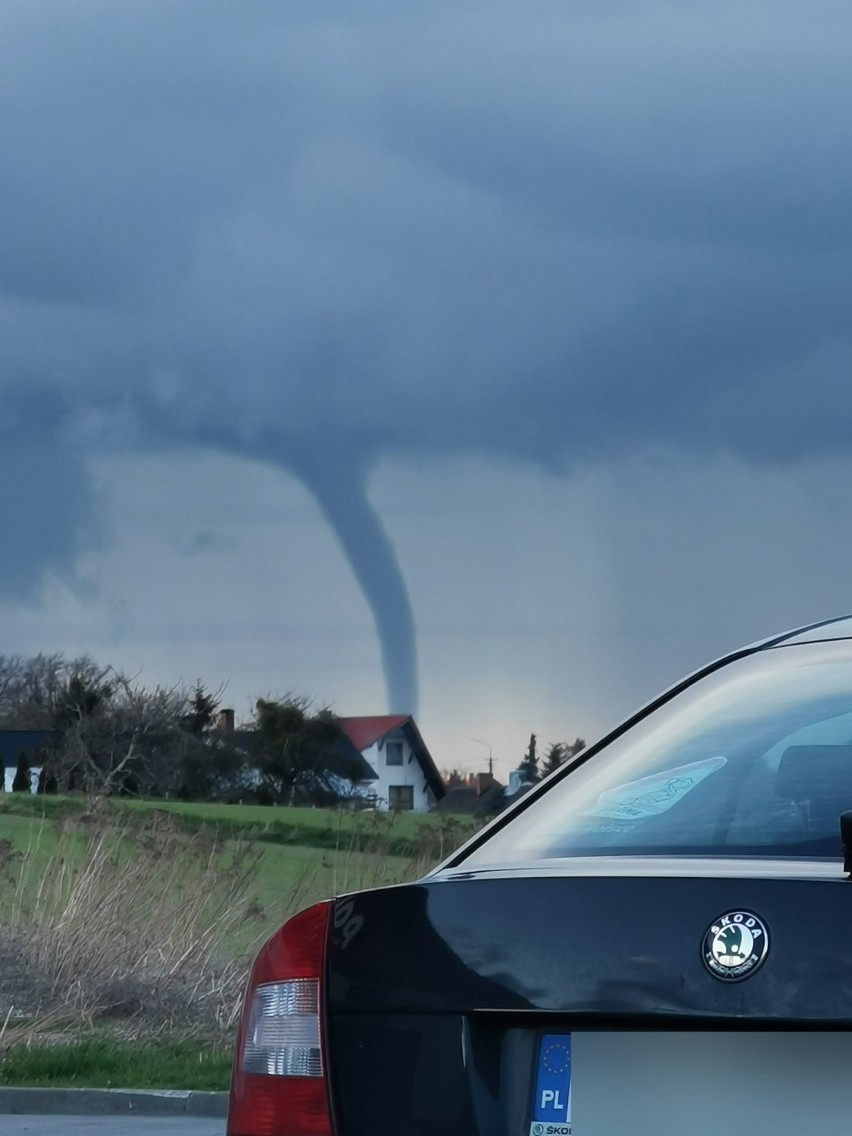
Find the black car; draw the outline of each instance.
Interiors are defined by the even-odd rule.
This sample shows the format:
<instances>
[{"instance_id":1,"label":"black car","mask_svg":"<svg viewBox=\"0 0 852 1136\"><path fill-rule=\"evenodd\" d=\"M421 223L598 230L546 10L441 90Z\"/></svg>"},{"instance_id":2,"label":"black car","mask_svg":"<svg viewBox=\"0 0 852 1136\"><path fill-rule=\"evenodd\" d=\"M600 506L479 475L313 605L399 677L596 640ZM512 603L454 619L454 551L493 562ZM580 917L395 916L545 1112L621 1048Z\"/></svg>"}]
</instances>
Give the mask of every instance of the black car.
<instances>
[{"instance_id":1,"label":"black car","mask_svg":"<svg viewBox=\"0 0 852 1136\"><path fill-rule=\"evenodd\" d=\"M700 1136L724 1132L805 1136L841 1131L852 1115L852 848L852 822L852 751L852 618L814 625L736 652L683 681L538 786L422 881L322 902L291 919L263 948L252 969L237 1045L228 1124L229 1136Z\"/></svg>"}]
</instances>

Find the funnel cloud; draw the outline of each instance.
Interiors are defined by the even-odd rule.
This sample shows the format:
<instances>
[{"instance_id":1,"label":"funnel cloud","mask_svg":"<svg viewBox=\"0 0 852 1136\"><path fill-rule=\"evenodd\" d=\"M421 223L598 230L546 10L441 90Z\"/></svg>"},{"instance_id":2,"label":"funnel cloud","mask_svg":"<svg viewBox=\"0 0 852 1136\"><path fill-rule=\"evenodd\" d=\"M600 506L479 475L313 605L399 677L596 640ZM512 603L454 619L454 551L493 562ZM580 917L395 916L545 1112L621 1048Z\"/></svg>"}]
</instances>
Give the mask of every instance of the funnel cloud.
<instances>
[{"instance_id":1,"label":"funnel cloud","mask_svg":"<svg viewBox=\"0 0 852 1136\"><path fill-rule=\"evenodd\" d=\"M416 715L418 706L417 659L414 618L407 588L392 545L375 510L368 499L364 472L356 461L347 469L345 465L338 465L330 472L323 461L305 459L288 463L313 495L334 532L372 612L379 640L387 693L389 712Z\"/></svg>"}]
</instances>

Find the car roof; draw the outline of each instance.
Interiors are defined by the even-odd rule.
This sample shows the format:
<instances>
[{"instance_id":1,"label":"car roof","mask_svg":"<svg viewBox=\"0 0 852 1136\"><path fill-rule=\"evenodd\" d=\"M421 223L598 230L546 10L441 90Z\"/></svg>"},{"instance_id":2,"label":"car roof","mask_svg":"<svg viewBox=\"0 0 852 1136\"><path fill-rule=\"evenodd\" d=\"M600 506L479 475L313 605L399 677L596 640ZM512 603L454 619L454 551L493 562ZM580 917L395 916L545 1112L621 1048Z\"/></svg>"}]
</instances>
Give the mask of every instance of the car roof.
<instances>
[{"instance_id":1,"label":"car roof","mask_svg":"<svg viewBox=\"0 0 852 1136\"><path fill-rule=\"evenodd\" d=\"M768 646L785 645L783 646L839 639L852 639L852 615L834 618L805 626L791 631L781 636L776 636L764 644Z\"/></svg>"},{"instance_id":2,"label":"car roof","mask_svg":"<svg viewBox=\"0 0 852 1136\"><path fill-rule=\"evenodd\" d=\"M609 731L552 775L556 779L568 774L570 770L592 758L596 753L677 694L705 676L734 661L758 652L790 645L848 639L852 639L852 615L846 615L808 624L761 640L722 656L691 673L659 694L621 722L615 729ZM477 848L524 810L534 804L547 789L550 779L546 779L467 840L449 857L438 865L429 875L437 875L462 863L468 854Z\"/></svg>"}]
</instances>

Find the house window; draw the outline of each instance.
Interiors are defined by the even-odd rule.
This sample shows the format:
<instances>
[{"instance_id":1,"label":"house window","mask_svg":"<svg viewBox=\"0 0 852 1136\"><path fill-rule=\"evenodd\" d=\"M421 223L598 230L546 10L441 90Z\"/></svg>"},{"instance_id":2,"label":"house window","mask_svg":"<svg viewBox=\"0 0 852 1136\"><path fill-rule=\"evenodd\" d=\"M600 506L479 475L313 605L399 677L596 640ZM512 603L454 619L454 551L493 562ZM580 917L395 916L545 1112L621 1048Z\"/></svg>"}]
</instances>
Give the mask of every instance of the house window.
<instances>
[{"instance_id":1,"label":"house window","mask_svg":"<svg viewBox=\"0 0 852 1136\"><path fill-rule=\"evenodd\" d=\"M388 802L390 810L405 811L412 811L414 806L413 791L413 786L397 786L391 785L388 789Z\"/></svg>"},{"instance_id":2,"label":"house window","mask_svg":"<svg viewBox=\"0 0 852 1136\"><path fill-rule=\"evenodd\" d=\"M386 766L401 766L403 763L403 747L402 742L386 742Z\"/></svg>"}]
</instances>

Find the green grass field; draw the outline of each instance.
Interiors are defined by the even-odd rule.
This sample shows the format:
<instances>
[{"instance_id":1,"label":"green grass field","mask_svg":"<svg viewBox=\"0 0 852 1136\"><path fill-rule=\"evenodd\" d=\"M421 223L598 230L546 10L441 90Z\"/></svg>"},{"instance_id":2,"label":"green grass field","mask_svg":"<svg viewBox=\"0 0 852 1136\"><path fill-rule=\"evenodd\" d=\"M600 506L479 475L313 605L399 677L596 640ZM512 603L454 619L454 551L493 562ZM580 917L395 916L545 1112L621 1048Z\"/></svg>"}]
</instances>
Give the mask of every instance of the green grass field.
<instances>
[{"instance_id":1,"label":"green grass field","mask_svg":"<svg viewBox=\"0 0 852 1136\"><path fill-rule=\"evenodd\" d=\"M113 798L104 804L118 813L147 814L158 812L173 815L189 828L211 828L223 835L236 838L325 849L335 851L350 850L376 851L402 857L423 857L434 862L451 852L480 826L470 818L408 813L388 813L366 810L308 808ZM39 817L54 820L83 815L88 806L81 796L35 796L7 793L0 795L0 817L11 815Z\"/></svg>"},{"instance_id":2,"label":"green grass field","mask_svg":"<svg viewBox=\"0 0 852 1136\"><path fill-rule=\"evenodd\" d=\"M473 831L473 827L439 821L432 816L365 813L331 810L153 801L109 801L108 806L118 835L127 826L166 814L186 826L188 834L206 833L218 839L225 859L247 843L260 853L246 896L246 905L255 915L223 948L231 952L245 950L272 932L291 913L315 901L352 891L418 878ZM7 793L0 800L0 875L15 876L15 856L24 854L28 878L23 891L35 889L47 865L56 854L61 833L64 856L74 859L76 848L81 855L86 839L86 801L79 797L32 797ZM0 913L8 899L8 889L0 889Z\"/></svg>"}]
</instances>

